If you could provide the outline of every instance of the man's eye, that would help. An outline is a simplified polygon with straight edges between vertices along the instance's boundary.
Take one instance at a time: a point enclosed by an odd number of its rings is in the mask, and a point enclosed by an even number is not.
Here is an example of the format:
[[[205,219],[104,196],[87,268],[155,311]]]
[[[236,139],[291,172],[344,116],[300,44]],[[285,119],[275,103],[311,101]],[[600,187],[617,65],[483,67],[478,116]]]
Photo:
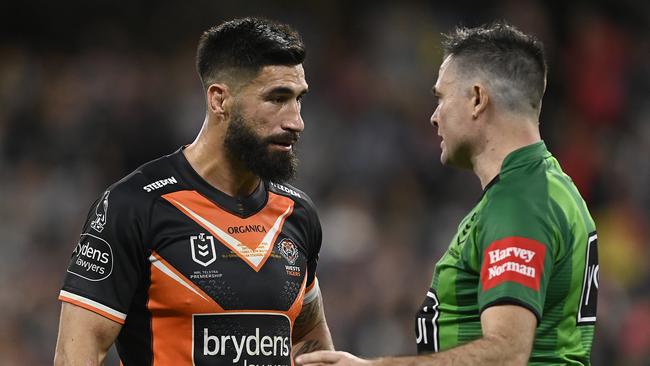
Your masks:
[[[285,96],[274,96],[269,99],[274,103],[279,104],[281,104],[286,103],[287,99],[287,97]]]

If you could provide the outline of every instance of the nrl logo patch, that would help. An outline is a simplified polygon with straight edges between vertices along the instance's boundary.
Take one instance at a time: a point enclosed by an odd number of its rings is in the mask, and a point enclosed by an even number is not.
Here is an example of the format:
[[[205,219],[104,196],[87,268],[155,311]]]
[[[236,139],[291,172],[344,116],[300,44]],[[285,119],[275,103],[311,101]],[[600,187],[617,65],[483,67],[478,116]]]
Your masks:
[[[96,207],[95,213],[96,215],[95,219],[91,223],[90,227],[100,233],[103,231],[106,224],[108,207],[108,198],[111,191],[106,191],[103,195],[100,201]]]
[[[278,250],[283,257],[288,261],[290,265],[294,265],[299,255],[297,246],[291,239],[285,238],[279,242],[277,246]]]
[[[190,236],[190,242],[192,258],[196,263],[200,264],[205,267],[209,266],[212,263],[216,260],[216,251],[213,236],[208,236],[207,237],[205,233],[201,233],[197,236]]]

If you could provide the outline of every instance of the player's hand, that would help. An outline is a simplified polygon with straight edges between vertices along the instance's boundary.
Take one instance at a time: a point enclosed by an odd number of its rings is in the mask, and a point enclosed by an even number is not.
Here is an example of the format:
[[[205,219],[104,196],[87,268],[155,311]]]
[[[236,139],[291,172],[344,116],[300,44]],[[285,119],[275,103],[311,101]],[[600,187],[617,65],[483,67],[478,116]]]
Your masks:
[[[297,365],[304,366],[319,366],[324,365],[347,366],[362,366],[360,365],[369,366],[373,362],[359,358],[346,352],[334,351],[317,351],[315,352],[301,355],[296,358]]]

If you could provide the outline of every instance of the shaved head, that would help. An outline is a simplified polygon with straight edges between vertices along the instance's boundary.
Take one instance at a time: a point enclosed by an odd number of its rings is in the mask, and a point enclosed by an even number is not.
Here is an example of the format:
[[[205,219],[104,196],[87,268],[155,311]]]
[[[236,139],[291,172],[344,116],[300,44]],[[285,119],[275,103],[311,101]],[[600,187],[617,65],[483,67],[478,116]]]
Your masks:
[[[491,25],[474,28],[458,28],[454,31],[445,35],[445,40],[443,44],[445,57],[452,56],[456,61],[456,72],[462,75],[464,80],[480,80],[493,92],[491,96],[496,103],[513,112],[539,115],[541,108],[541,102],[545,90],[547,68],[544,57],[543,47],[540,41],[510,25],[502,23],[495,23]]]

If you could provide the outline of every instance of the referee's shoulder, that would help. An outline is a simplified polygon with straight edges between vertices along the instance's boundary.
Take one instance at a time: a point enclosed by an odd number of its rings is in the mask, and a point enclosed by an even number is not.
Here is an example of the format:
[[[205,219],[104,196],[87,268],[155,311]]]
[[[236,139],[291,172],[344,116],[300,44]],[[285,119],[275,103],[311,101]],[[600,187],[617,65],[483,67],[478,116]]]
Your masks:
[[[544,177],[536,174],[517,174],[503,177],[486,192],[486,197],[487,201],[483,210],[486,217],[492,215],[499,217],[503,216],[517,218],[521,218],[533,216],[544,216],[548,210],[550,200],[548,184]]]

